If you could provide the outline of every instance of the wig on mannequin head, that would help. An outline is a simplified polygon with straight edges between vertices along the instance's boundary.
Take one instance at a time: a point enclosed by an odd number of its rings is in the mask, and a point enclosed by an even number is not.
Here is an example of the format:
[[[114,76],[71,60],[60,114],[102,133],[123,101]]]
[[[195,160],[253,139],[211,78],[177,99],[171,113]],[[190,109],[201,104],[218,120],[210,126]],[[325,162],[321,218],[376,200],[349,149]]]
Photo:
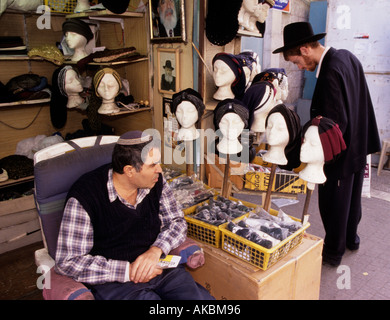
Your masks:
[[[198,121],[200,120],[204,112],[205,108],[202,97],[199,93],[191,88],[186,89],[174,94],[172,97],[172,102],[171,113],[176,114],[177,107],[184,101],[188,101],[192,103],[194,105],[198,112]]]
[[[71,66],[67,65],[68,66],[57,68],[52,75],[52,91],[50,103],[50,113],[51,121],[53,126],[58,129],[62,128],[65,124],[67,120],[67,106],[68,98],[65,89],[65,84],[66,72],[72,69],[74,70]]]
[[[286,123],[288,129],[289,135],[289,140],[287,145],[285,148],[285,155],[288,161],[286,165],[279,165],[280,168],[287,170],[291,170],[300,166],[300,157],[301,137],[302,129],[300,123],[300,119],[297,113],[287,107],[283,104],[279,104],[272,109],[268,114],[266,121],[266,127],[267,125],[269,116],[274,113],[280,113],[283,117]]]
[[[221,60],[226,63],[233,72],[235,76],[235,80],[231,85],[231,89],[236,99],[242,99],[245,91],[246,85],[245,73],[243,67],[241,59],[237,58],[235,55],[223,52],[215,54],[212,61],[213,67],[216,60]]]
[[[104,68],[96,72],[96,73],[93,79],[93,84],[95,89],[95,93],[97,97],[101,98],[98,92],[98,88],[101,81],[106,74],[112,74],[114,78],[115,78],[117,82],[119,87],[118,92],[119,93],[122,88],[122,84],[120,76],[114,69],[110,68]]]

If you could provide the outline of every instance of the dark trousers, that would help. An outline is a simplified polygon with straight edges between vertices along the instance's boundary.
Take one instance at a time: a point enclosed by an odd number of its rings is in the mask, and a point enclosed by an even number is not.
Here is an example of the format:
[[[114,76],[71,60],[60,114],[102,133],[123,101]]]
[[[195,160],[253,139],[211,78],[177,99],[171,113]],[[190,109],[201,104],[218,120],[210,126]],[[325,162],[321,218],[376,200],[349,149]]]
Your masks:
[[[207,290],[195,282],[191,275],[185,270],[184,266],[181,265],[176,268],[164,270],[162,274],[154,278],[150,281],[146,283],[138,283],[128,282],[124,283],[114,282],[98,285],[88,286],[90,289],[96,300],[214,300]]]
[[[319,185],[318,191],[319,199],[319,207],[320,213],[326,234],[324,242],[323,256],[335,262],[340,262],[346,248],[357,249],[359,245],[359,238],[357,234],[358,225],[361,219],[362,214],[361,203],[361,197],[364,175],[364,167],[363,169],[341,180],[329,179],[322,185]]]

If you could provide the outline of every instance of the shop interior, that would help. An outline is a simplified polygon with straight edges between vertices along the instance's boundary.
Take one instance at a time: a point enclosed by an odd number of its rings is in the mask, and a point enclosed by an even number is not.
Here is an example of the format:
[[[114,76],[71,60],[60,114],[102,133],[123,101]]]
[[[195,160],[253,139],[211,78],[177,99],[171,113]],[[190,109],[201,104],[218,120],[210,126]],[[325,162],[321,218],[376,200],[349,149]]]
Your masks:
[[[52,271],[43,267],[54,263],[51,246],[50,215],[45,213],[52,190],[60,182],[55,170],[62,170],[70,175],[86,169],[73,162],[74,153],[82,152],[89,161],[90,167],[109,162],[113,146],[122,134],[131,130],[141,130],[160,142],[162,153],[161,162],[164,174],[183,210],[188,227],[187,235],[199,249],[187,262],[190,274],[218,300],[256,300],[279,299],[315,300],[320,298],[323,238],[311,233],[310,225],[315,204],[317,184],[324,183],[323,162],[309,161],[316,150],[303,148],[301,134],[307,114],[302,109],[306,100],[298,99],[309,86],[304,86],[303,74],[270,52],[282,42],[280,31],[274,25],[284,19],[296,20],[309,16],[310,1],[297,1],[296,7],[289,1],[277,8],[273,0],[263,1],[254,12],[244,5],[223,10],[208,0],[176,0],[177,25],[169,31],[162,30],[155,1],[131,0],[123,13],[114,13],[94,1],[49,1],[42,6],[31,8],[7,8],[0,14],[0,72],[1,90],[0,113],[0,197],[0,257],[21,257],[27,247],[31,252],[26,264],[41,272],[31,276],[39,281]],[[31,289],[11,299],[61,299],[57,295],[33,288],[21,281],[21,285]],[[386,149],[372,161],[379,162],[377,171],[384,170],[390,165],[385,162]],[[61,159],[51,173],[42,164],[57,157]],[[312,127],[306,131],[305,140],[316,139],[318,135]],[[299,200],[299,209],[289,213],[289,206]],[[69,140],[77,142],[78,148],[68,144]],[[305,149],[307,158],[305,164],[301,160]]]

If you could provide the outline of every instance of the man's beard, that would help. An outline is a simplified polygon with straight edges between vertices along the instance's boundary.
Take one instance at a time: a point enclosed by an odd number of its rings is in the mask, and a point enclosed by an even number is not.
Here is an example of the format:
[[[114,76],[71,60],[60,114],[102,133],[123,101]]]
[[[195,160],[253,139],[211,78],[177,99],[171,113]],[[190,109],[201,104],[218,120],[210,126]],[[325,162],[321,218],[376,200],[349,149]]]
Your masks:
[[[168,10],[173,14],[167,19],[165,18],[164,13],[161,13],[159,14],[160,20],[166,29],[173,29],[176,27],[177,23],[177,19],[176,10],[168,9],[167,8],[167,12]]]
[[[166,82],[171,83],[172,83],[173,79],[173,76],[171,75],[165,75],[165,78]]]

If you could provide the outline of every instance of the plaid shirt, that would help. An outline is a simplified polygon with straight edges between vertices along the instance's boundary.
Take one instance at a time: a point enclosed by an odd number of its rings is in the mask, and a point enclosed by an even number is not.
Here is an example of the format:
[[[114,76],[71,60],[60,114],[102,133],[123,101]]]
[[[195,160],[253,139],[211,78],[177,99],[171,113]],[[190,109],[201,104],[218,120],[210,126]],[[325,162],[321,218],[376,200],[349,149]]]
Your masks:
[[[56,271],[61,274],[71,277],[77,281],[92,284],[99,284],[109,282],[124,282],[129,281],[129,262],[109,259],[102,256],[92,256],[89,253],[93,246],[93,228],[88,214],[79,202],[74,198],[70,198],[66,204],[59,233],[56,255]],[[160,200],[160,210],[159,214],[161,222],[161,231],[152,246],[160,247],[165,255],[185,241],[187,226],[182,210],[178,205],[168,184],[164,178],[162,194]],[[117,197],[123,203],[130,208],[135,208],[145,197],[150,191],[150,189],[138,189],[135,207],[126,201],[126,200],[119,196],[114,187],[112,176],[112,169],[110,169],[108,175],[107,189],[110,202],[115,201]]]

